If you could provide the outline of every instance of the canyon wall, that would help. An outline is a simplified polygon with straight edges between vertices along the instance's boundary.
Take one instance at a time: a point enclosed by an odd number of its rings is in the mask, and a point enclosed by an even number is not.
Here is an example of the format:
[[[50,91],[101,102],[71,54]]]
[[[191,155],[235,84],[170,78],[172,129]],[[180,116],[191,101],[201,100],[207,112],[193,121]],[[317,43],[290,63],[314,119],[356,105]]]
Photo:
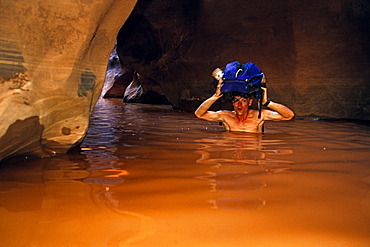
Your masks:
[[[131,0],[67,0],[63,1],[51,0],[1,0],[0,47],[0,159],[21,154],[42,156],[60,152],[65,152],[74,145],[82,140],[88,128],[89,116],[101,92],[109,55],[114,46],[117,33],[131,12],[137,1]]]
[[[365,0],[311,0],[303,2],[299,0],[263,1],[228,0],[218,1],[163,0],[160,4],[154,1],[139,1],[132,14],[118,35],[118,53],[125,66],[131,67],[160,84],[168,100],[176,107],[192,112],[200,103],[214,92],[210,74],[217,67],[224,67],[227,63],[237,60],[243,63],[251,61],[257,64],[266,75],[270,98],[274,101],[286,104],[294,110],[297,117],[341,118],[370,120],[370,2]]]

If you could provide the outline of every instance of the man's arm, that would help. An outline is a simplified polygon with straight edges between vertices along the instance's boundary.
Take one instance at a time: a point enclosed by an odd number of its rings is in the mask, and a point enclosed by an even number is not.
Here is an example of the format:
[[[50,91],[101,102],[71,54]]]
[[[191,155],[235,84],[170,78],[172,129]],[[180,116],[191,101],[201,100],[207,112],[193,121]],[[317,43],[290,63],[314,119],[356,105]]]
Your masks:
[[[266,106],[271,110],[264,110],[264,120],[291,120],[294,116],[295,115],[293,111],[287,107],[281,104],[272,101],[268,99],[267,92],[267,88],[262,88],[264,91],[263,99],[262,100],[262,104],[264,105],[269,101],[268,105]]]
[[[264,120],[291,120],[294,116],[294,112],[287,107],[281,104],[270,101],[268,108],[272,110],[264,110]]]
[[[203,102],[197,109],[194,114],[198,118],[210,121],[221,121],[223,120],[222,116],[219,112],[209,111],[208,111],[211,106],[221,97],[222,97],[221,91],[222,83],[222,79],[219,79],[219,80],[215,94]]]
[[[198,108],[195,112],[195,116],[201,119],[207,120],[210,121],[222,121],[223,118],[219,112],[209,111],[208,110],[213,104],[213,103],[217,101],[217,100],[220,96],[213,95],[213,96],[203,102]]]

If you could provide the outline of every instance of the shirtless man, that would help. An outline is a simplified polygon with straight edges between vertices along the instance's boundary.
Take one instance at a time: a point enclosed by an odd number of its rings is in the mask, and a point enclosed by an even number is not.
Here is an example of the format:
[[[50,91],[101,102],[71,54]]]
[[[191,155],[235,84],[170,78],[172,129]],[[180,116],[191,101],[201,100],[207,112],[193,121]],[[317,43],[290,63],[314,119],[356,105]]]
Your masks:
[[[227,131],[234,131],[258,133],[262,133],[265,120],[272,120],[276,121],[283,120],[291,120],[294,116],[294,112],[284,105],[269,100],[267,94],[267,88],[262,88],[264,91],[262,99],[262,104],[270,109],[262,109],[261,115],[258,119],[259,111],[250,109],[248,108],[253,104],[253,99],[239,96],[234,96],[232,103],[233,103],[234,111],[221,110],[216,112],[207,110],[222,96],[221,89],[223,81],[222,78],[224,72],[220,69],[216,69],[212,74],[218,81],[218,85],[215,94],[201,104],[195,112],[195,114],[198,118],[210,121],[222,122]]]

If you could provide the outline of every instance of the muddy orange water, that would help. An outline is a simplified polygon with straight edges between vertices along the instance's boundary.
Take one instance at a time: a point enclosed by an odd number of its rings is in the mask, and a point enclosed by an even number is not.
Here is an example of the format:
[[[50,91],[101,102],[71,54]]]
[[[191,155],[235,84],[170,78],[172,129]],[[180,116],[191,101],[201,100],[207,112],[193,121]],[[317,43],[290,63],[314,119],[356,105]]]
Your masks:
[[[169,107],[134,104],[123,105],[119,99],[105,99],[99,101],[91,117],[91,126],[78,152],[41,159],[14,160],[0,165],[0,246],[34,246],[38,247],[81,246],[213,246],[370,246],[370,127],[362,124],[346,122],[328,122],[301,120],[285,122],[267,122],[265,134],[246,134],[225,132],[222,126],[194,118],[194,114],[172,111]]]

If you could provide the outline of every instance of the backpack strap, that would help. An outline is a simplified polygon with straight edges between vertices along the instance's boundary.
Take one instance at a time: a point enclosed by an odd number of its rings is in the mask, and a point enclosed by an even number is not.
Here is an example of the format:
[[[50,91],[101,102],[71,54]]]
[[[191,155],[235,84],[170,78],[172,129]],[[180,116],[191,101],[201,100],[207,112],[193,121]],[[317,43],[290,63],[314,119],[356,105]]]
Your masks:
[[[262,100],[260,99],[258,99],[258,103],[257,106],[258,104],[259,115],[258,113],[258,118],[261,118],[262,104]]]

